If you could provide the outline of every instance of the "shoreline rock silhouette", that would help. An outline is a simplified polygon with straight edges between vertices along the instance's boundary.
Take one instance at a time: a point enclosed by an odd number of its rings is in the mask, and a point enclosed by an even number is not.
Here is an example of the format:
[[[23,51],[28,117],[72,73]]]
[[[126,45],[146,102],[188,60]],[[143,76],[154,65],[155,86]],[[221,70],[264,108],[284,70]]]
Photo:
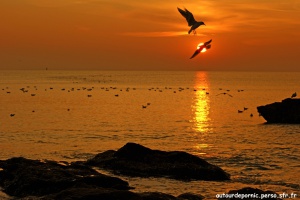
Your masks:
[[[216,181],[229,180],[230,176],[219,167],[210,164],[204,160],[185,152],[177,151],[167,151],[153,150],[136,143],[128,143],[117,151],[109,150],[103,153],[98,154],[93,158],[87,161],[80,161],[69,163],[61,163],[49,160],[44,161],[28,159],[21,157],[17,157],[4,160],[0,160],[0,187],[2,187],[2,191],[9,195],[14,199],[49,200],[71,199],[86,200],[102,199],[109,200],[202,200],[204,196],[197,194],[189,193],[185,193],[175,196],[159,192],[134,192],[134,188],[130,186],[128,182],[118,178],[102,174],[97,171],[94,166],[98,166],[104,169],[109,169],[114,171],[121,170],[122,174],[134,176],[153,177],[161,177],[173,178],[184,181],[195,180],[212,180]],[[250,191],[256,191],[255,188]],[[123,165],[127,163],[127,167]]]
[[[261,106],[258,106],[257,109],[258,113],[268,122],[266,123],[285,123],[296,124],[300,124],[300,98],[288,98],[286,99],[285,99],[280,102],[276,102],[269,104]]]
[[[88,160],[85,164],[112,171],[112,173],[140,177],[165,177],[174,179],[187,181],[192,180],[221,181],[230,180],[230,175],[219,167],[211,164],[204,160],[196,156],[180,151],[166,151],[154,150],[135,143],[128,143],[117,151],[111,150],[98,154],[93,158]]]

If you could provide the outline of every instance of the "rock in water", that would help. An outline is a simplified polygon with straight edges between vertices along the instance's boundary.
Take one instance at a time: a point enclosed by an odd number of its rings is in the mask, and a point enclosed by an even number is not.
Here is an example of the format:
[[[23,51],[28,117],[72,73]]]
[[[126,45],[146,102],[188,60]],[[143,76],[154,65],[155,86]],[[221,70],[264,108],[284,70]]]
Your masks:
[[[219,181],[229,180],[231,176],[219,167],[211,164],[204,160],[196,156],[180,151],[171,151],[169,152],[157,150],[153,150],[135,143],[128,143],[117,151],[110,150],[96,155],[96,156],[85,163],[88,165],[95,166],[112,171],[113,173],[131,176],[142,177],[166,177],[179,180],[196,180]]]
[[[12,196],[23,197],[32,195],[33,196],[41,196],[59,192],[68,188],[77,187],[111,188],[121,190],[126,190],[130,189],[128,182],[122,180],[118,178],[104,175],[99,173],[87,166],[75,164],[71,165],[61,165],[53,161],[47,161],[43,162],[36,160],[31,160],[20,157],[18,158],[12,158],[5,161],[0,161],[0,166],[3,170],[0,171],[0,185],[3,189],[4,192]]]
[[[269,123],[295,123],[300,124],[300,99],[293,98],[288,98],[283,100],[281,101],[283,102],[274,102],[276,103],[269,104],[262,106],[258,106],[257,109],[260,115],[264,117],[265,120]]]

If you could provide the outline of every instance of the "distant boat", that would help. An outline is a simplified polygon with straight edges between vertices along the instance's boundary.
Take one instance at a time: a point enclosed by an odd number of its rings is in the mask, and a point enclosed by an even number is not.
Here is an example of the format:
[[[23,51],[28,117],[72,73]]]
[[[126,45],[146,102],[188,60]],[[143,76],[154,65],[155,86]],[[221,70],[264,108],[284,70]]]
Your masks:
[[[289,123],[300,124],[300,98],[288,98],[286,99],[285,99],[280,102],[276,102],[262,106],[258,106],[257,108],[258,112],[267,122],[268,123]]]

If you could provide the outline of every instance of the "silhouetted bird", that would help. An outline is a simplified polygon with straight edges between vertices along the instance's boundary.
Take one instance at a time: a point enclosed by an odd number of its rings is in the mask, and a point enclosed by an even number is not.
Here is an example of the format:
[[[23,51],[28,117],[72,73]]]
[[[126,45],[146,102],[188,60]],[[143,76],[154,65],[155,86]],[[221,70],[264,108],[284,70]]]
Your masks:
[[[210,44],[212,41],[212,39],[208,41],[201,45],[198,45],[197,49],[194,53],[190,58],[191,60],[193,58],[201,52],[204,48],[209,49],[211,48],[211,44]]]
[[[227,95],[231,97],[233,97],[233,96],[225,92],[223,93],[217,94],[216,96],[223,94],[223,95]]]
[[[185,18],[188,23],[188,27],[189,26],[191,27],[189,31],[188,32],[189,35],[193,30],[194,35],[195,33],[196,35],[196,31],[195,31],[199,26],[204,25],[205,25],[204,22],[200,21],[199,22],[195,20],[193,14],[185,8],[184,10],[183,10],[179,8],[177,8],[181,15]]]
[[[292,94],[291,98],[293,98],[297,96],[297,93],[296,92]]]

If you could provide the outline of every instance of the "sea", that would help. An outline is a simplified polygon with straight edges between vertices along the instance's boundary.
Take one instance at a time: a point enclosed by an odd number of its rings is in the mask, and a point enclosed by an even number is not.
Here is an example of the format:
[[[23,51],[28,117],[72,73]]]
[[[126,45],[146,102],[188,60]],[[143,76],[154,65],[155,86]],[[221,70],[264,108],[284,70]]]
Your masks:
[[[195,181],[185,182],[164,178],[140,178],[117,176],[129,182],[136,192],[157,191],[177,195],[188,192],[202,195],[207,199],[216,199],[217,195],[226,193],[230,190],[250,187],[266,190],[271,190],[279,194],[297,194],[300,198],[300,124],[267,124],[263,117],[257,112],[257,107],[290,98],[294,92],[300,93],[300,72],[228,72],[194,71],[74,71],[52,70],[1,70],[0,75],[0,160],[23,156],[30,159],[65,161],[83,161],[107,150],[117,150],[129,142],[135,142],[150,148],[167,151],[184,151],[204,159],[210,163],[219,166],[231,175],[231,181]],[[2,192],[0,198],[11,199]],[[99,171],[112,175],[109,171]]]

